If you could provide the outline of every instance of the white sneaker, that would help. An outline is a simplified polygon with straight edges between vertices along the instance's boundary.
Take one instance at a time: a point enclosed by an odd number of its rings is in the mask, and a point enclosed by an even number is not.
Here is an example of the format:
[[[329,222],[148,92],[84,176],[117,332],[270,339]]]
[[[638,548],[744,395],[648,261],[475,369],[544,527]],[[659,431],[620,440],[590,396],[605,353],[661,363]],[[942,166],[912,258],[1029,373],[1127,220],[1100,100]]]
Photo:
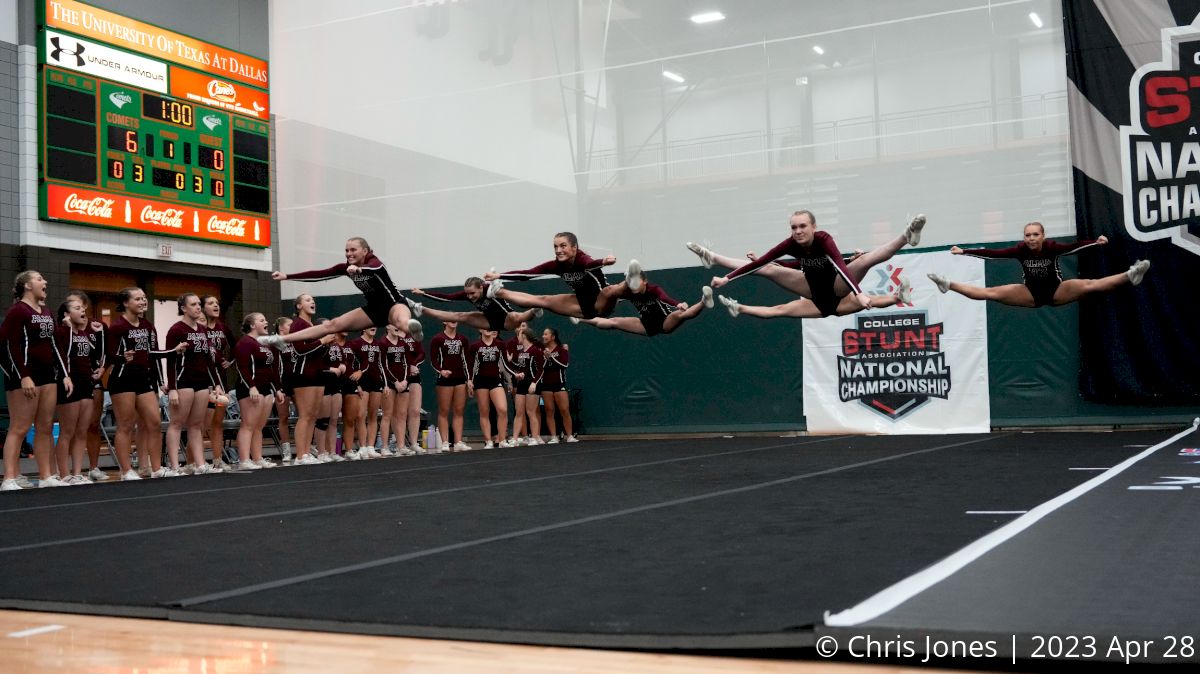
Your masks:
[[[469,451],[473,449],[470,445],[460,440],[454,444],[453,448],[457,451]]]
[[[389,448],[384,448],[379,450],[376,450],[380,457],[386,458],[395,456],[396,452]]]
[[[1132,285],[1139,285],[1142,281],[1151,264],[1149,260],[1139,260],[1132,265],[1126,273]]]
[[[540,307],[535,307],[533,310],[533,315],[535,319],[539,319],[543,317],[544,313],[544,309]]]
[[[44,479],[40,479],[38,483],[38,488],[61,487],[65,487],[70,485],[66,482],[65,482],[57,475],[52,475]]]
[[[29,489],[34,487],[33,482],[29,478],[22,474],[15,478],[18,485],[23,489]]]
[[[236,470],[239,471],[254,471],[261,470],[262,466],[251,460],[239,461]]]
[[[409,447],[409,449],[413,455],[422,455],[426,454],[426,450],[417,443],[415,443]]]
[[[740,305],[738,301],[732,298],[725,296],[720,296],[720,301],[727,309],[731,316],[736,317],[740,314]]]
[[[488,299],[495,299],[497,293],[504,288],[504,282],[498,278],[489,282],[486,295]]]
[[[581,323],[582,319],[578,317],[572,316],[568,318],[572,324],[577,325]]]
[[[930,280],[933,281],[941,293],[947,293],[950,289],[950,281],[943,276],[935,273],[926,274]]]
[[[495,446],[494,442],[489,440],[485,442],[482,448],[483,449],[493,449],[496,447]]]
[[[218,459],[213,461],[210,467],[210,472],[217,473],[226,472],[230,472],[231,470],[230,466],[220,459]]]
[[[416,455],[418,453],[413,449],[405,447],[395,450],[394,455],[398,457],[404,457]]]
[[[151,471],[149,466],[142,466],[138,468],[137,473],[141,478],[145,479],[149,479],[151,476]]]
[[[373,447],[367,447],[369,448],[362,449],[360,448],[359,452],[361,456],[365,451],[367,458],[374,459],[382,458],[384,456]]]
[[[318,458],[310,454],[305,454],[294,461],[293,465],[318,465],[322,463]]]
[[[558,436],[554,436],[544,443],[548,445],[552,444],[557,444],[561,441],[560,440]]]
[[[705,308],[712,309],[715,305],[711,286],[706,285],[702,287],[702,303]]]
[[[919,214],[913,217],[907,226],[904,232],[904,236],[909,246],[917,246],[921,238],[921,232],[926,223],[926,218],[924,214]]]
[[[443,444],[438,448],[437,453],[443,453],[451,451],[451,446],[448,444]]]
[[[356,461],[364,459],[369,457],[362,456],[358,450],[351,450],[345,453],[344,458],[351,461]]]
[[[422,303],[410,300],[409,299],[408,305],[414,318],[418,318],[422,316],[424,308]]]
[[[0,491],[12,491],[21,490],[22,488],[19,484],[16,479],[4,479],[0,484]]]
[[[912,288],[910,283],[907,278],[902,276],[899,280],[899,283],[895,291],[895,297],[899,303],[912,305]]]
[[[698,244],[691,242],[687,242],[686,246],[690,251],[699,256],[705,268],[711,268],[714,263],[713,255],[712,251]]]
[[[644,274],[641,264],[635,259],[631,259],[628,264],[625,274],[625,281],[629,289],[633,292],[637,292],[641,288],[644,281]]]
[[[534,446],[538,445],[547,444],[538,436],[532,436],[528,439],[527,446]]]
[[[163,478],[168,476],[167,472],[169,469],[165,467],[161,467],[151,473],[150,477],[154,479]]]
[[[575,443],[579,442],[579,440],[576,436],[572,435],[566,438],[566,442],[569,443]]]
[[[266,335],[260,336],[256,339],[260,345],[272,347],[279,349],[283,347],[285,343],[283,335],[273,334]]]
[[[329,463],[334,461],[333,456],[327,452],[318,454],[316,458],[319,463]]]
[[[254,462],[262,468],[266,469],[278,467],[276,463],[270,459],[265,457],[257,462]]]
[[[121,477],[121,481],[126,481],[141,480],[142,478],[138,473],[131,469],[125,473]]]
[[[420,321],[416,319],[409,319],[407,326],[409,335],[415,340],[419,341],[423,341],[423,327]]]
[[[508,439],[500,442],[498,446],[501,448],[511,448],[516,446],[516,442],[512,439]]]
[[[88,476],[93,482],[104,481],[108,480],[109,476],[105,472],[98,468],[94,468],[89,471]]]

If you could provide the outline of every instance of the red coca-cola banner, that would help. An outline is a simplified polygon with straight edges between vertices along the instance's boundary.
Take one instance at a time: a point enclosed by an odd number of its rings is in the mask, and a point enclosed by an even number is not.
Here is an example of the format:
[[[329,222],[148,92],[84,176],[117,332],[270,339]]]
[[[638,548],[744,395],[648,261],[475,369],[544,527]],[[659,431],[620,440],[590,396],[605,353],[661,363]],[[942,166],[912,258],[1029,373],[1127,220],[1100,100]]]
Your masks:
[[[47,188],[47,212],[48,218],[161,235],[166,235],[261,247],[270,247],[270,219],[202,208],[186,204],[167,205],[133,196],[117,195],[80,188],[49,184]]]

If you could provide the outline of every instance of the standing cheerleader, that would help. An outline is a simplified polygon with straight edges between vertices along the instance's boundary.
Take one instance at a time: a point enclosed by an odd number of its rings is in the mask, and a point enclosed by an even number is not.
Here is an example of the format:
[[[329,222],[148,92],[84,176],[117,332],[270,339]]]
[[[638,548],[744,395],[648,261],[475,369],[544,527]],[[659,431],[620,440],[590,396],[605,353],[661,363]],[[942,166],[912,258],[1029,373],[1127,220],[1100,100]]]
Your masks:
[[[68,374],[59,384],[57,414],[61,430],[56,448],[57,473],[67,484],[90,484],[92,480],[81,473],[86,448],[87,432],[92,416],[93,398],[92,394],[95,378],[92,333],[83,303],[79,298],[70,296],[59,308],[56,328],[58,344],[68,370]],[[67,379],[71,380],[70,393],[66,384]]]
[[[310,450],[315,437],[316,425],[323,401],[325,384],[320,375],[324,368],[324,346],[319,339],[288,342],[294,347],[292,381],[297,417],[295,428],[295,454],[294,465],[309,465],[320,463]],[[310,294],[300,294],[295,301],[296,314],[291,326],[294,331],[308,328],[315,320],[316,302]]]
[[[276,403],[275,407],[277,415],[280,444],[281,461],[287,462],[292,460],[291,428],[290,424],[293,393],[293,385],[292,374],[295,363],[295,344],[285,344],[276,348],[277,364],[281,374],[283,398]],[[286,335],[292,323],[292,318],[284,316],[277,318],[275,324],[277,333]]]
[[[490,330],[483,330],[480,340],[470,345],[468,359],[471,364],[471,375],[467,384],[467,395],[476,398],[479,420],[479,424],[484,436],[485,443],[483,449],[514,446],[507,439],[507,429],[508,413],[501,369],[505,360],[504,345],[497,337],[497,332]],[[497,428],[494,437],[492,432],[491,413],[495,408],[497,419]]]
[[[534,333],[527,326],[519,329],[516,338],[517,344],[510,356],[512,371],[514,406],[515,411],[513,440],[515,445],[527,444],[523,436],[528,432],[528,446],[541,444],[540,433],[540,420],[539,395],[537,391],[537,383],[541,376],[543,356],[540,346],[536,343]]]
[[[437,374],[438,428],[442,440],[440,450],[466,451],[472,449],[463,439],[463,417],[467,395],[466,386],[468,369],[467,356],[469,344],[466,338],[457,334],[457,323],[453,321],[444,322],[444,331],[432,338],[430,346],[431,361]],[[451,430],[456,441],[451,447]]]
[[[108,385],[117,427],[115,442],[122,480],[140,480],[139,474],[132,470],[131,445],[136,427],[139,453],[148,465],[150,477],[164,477],[168,474],[161,466],[161,414],[158,397],[161,378],[158,360],[188,348],[186,342],[179,344],[174,351],[159,351],[157,331],[145,318],[149,300],[141,288],[129,287],[121,290],[118,296],[118,315],[112,320],[106,360],[110,371]]]
[[[236,344],[234,349],[235,363],[238,382],[235,389],[240,411],[240,423],[237,440],[240,470],[255,470],[274,467],[274,463],[264,458],[262,453],[263,431],[273,404],[283,399],[276,352],[273,348],[259,344],[256,337],[267,334],[268,321],[262,313],[251,313],[245,317],[242,326],[244,335]]]
[[[168,330],[164,346],[169,350],[183,344],[187,346],[167,362],[167,381],[169,422],[166,437],[167,453],[172,469],[178,469],[178,457],[182,430],[187,430],[187,472],[197,474],[210,472],[204,454],[203,435],[210,394],[220,381],[219,365],[215,364],[209,338],[217,333],[203,325],[204,311],[200,298],[194,292],[178,296],[177,303],[180,319]]]
[[[547,444],[559,443],[555,415],[556,411],[562,416],[566,442],[579,442],[573,432],[573,422],[569,407],[569,396],[566,387],[566,370],[569,365],[569,353],[568,346],[560,343],[557,329],[545,328],[542,335],[543,344],[542,349],[543,360],[541,377],[538,386],[538,391],[543,402],[550,438]]]
[[[356,382],[360,391],[362,410],[356,432],[360,445],[359,453],[361,458],[378,458],[382,456],[392,456],[393,452],[386,446],[386,438],[378,450],[376,440],[379,429],[380,412],[384,398],[385,383],[380,341],[376,339],[377,329],[373,326],[363,330],[359,337],[349,341],[348,345],[359,365],[359,369],[351,376]]]
[[[206,414],[213,457],[212,469],[219,471],[232,470],[230,466],[226,465],[221,455],[224,442],[224,423],[226,419],[228,402],[226,374],[233,364],[232,349],[239,337],[221,318],[221,308],[219,299],[212,295],[206,295],[201,298],[205,325],[208,331],[208,340],[211,358],[216,365],[217,378],[210,392],[208,406],[209,410]]]
[[[34,452],[38,467],[41,486],[54,487],[66,485],[60,479],[52,478],[54,470],[52,428],[57,399],[57,380],[67,370],[55,342],[55,316],[45,305],[48,283],[39,272],[28,270],[15,276],[13,291],[14,303],[7,313],[1,329],[6,347],[4,370],[10,421],[4,444],[4,477],[0,490],[19,490],[19,455],[22,442],[31,427],[35,426]],[[68,379],[64,384],[68,394],[73,392],[72,383]]]
[[[379,348],[384,377],[383,413],[380,427],[382,440],[385,444],[385,449],[390,449],[398,455],[407,456],[417,453],[425,454],[425,450],[416,443],[412,449],[408,448],[405,438],[410,391],[408,360],[412,355],[402,333],[390,327],[385,330],[385,335],[376,342]],[[396,447],[392,448],[389,439],[394,429],[398,441]]]

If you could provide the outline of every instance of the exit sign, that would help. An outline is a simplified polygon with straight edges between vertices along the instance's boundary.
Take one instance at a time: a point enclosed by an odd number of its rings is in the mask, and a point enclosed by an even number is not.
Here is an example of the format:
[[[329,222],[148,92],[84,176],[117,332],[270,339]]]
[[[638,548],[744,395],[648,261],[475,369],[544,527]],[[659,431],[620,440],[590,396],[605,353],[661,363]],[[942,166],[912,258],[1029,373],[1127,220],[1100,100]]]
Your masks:
[[[159,243],[158,246],[158,257],[165,258],[171,258],[173,254],[173,243]]]

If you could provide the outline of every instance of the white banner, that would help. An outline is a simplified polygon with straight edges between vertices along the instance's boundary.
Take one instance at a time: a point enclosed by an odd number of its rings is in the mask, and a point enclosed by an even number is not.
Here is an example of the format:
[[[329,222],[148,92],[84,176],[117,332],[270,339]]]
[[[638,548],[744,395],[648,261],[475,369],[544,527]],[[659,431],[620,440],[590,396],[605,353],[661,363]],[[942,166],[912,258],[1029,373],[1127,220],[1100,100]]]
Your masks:
[[[868,294],[890,294],[900,276],[907,278],[913,286],[913,306],[898,305],[884,309],[870,309],[848,316],[804,321],[804,406],[808,431],[902,434],[989,432],[990,424],[986,305],[953,292],[941,294],[926,275],[933,271],[951,280],[979,286],[985,285],[983,260],[940,252],[902,255],[872,269],[861,285]]]
[[[167,93],[167,64],[158,61],[108,47],[104,45],[46,29],[46,63],[128,85],[163,93]]]

